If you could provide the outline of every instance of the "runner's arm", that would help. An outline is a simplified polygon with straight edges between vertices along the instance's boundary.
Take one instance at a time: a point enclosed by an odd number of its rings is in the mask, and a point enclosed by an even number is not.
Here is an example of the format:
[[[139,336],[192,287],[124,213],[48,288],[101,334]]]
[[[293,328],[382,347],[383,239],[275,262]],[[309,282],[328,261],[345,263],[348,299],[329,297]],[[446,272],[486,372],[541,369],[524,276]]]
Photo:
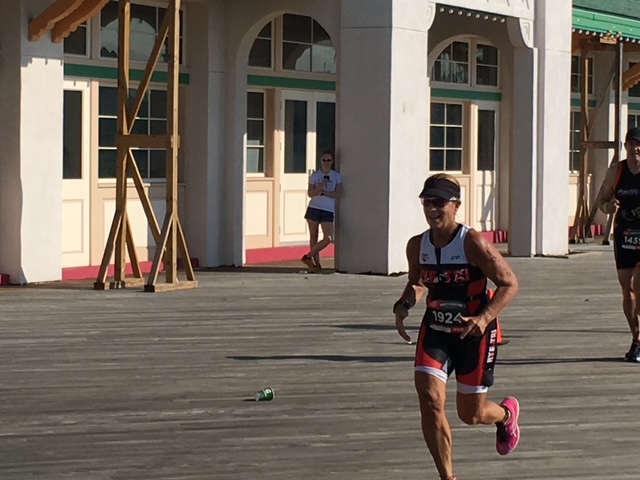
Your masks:
[[[608,214],[614,213],[617,208],[617,201],[615,198],[615,178],[617,174],[618,164],[616,163],[608,168],[604,179],[600,189],[599,196],[598,207],[603,213]]]
[[[518,280],[510,266],[494,245],[489,242],[481,235],[476,231],[472,229],[467,235],[465,243],[465,249],[467,257],[470,263],[477,266],[497,287],[494,295],[485,309],[477,315],[483,320],[484,326],[488,325],[492,320],[496,318],[513,299],[517,293],[519,288]]]
[[[409,268],[408,277],[408,281],[399,300],[394,305],[394,311],[396,322],[396,328],[400,336],[407,342],[412,342],[404,327],[403,321],[408,315],[408,309],[412,308],[420,299],[426,289],[421,280],[419,258],[420,252],[421,234],[410,239],[406,248],[406,254]],[[410,307],[406,309],[405,304]]]

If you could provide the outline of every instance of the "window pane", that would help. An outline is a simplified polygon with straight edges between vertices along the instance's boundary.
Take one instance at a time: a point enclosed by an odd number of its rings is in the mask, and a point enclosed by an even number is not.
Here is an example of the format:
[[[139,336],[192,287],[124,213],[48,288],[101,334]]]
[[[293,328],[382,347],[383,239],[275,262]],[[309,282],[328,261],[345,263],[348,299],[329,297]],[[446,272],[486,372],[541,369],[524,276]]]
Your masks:
[[[498,66],[498,51],[496,47],[485,45],[477,45],[477,63],[484,65]]]
[[[462,147],[462,128],[450,127],[446,127],[446,148],[458,148]]]
[[[87,54],[87,29],[86,24],[81,24],[77,30],[71,33],[68,37],[64,39],[64,53],[68,54],[86,56]]]
[[[313,44],[317,44],[325,42],[329,44],[331,43],[331,39],[328,33],[317,21],[313,20]]]
[[[312,44],[312,21],[311,17],[288,14],[283,15],[283,40],[297,42]]]
[[[498,71],[497,67],[487,66],[478,66],[476,70],[476,81],[477,85],[498,86]]]
[[[117,123],[116,119],[106,118],[99,118],[99,147],[115,147],[115,141],[117,130]]]
[[[443,71],[442,69],[442,65],[440,61],[436,61],[433,68],[432,75],[432,79],[435,81],[448,81],[448,79],[444,77]]]
[[[478,150],[477,169],[481,171],[493,171],[495,167],[495,117],[495,112],[490,110],[480,110],[478,121]]]
[[[264,148],[247,148],[247,167],[246,169],[247,173],[264,173]]]
[[[436,126],[432,126],[430,132],[430,143],[432,147],[437,148],[441,148],[445,146],[445,127]]]
[[[140,172],[141,178],[149,178],[149,150],[133,150],[133,155],[136,163]]]
[[[431,124],[439,124],[441,125],[445,123],[445,104],[441,103],[431,103]]]
[[[63,128],[63,179],[78,179],[82,178],[82,92],[65,90],[64,93]]]
[[[151,90],[149,95],[150,101],[150,113],[152,118],[161,119],[167,119],[167,92],[164,90]]]
[[[459,150],[446,150],[446,171],[462,171],[462,152]]]
[[[462,125],[462,105],[452,104],[448,104],[446,109],[447,117],[446,123],[449,125]]]
[[[304,71],[307,72],[311,71],[311,46],[309,45],[291,43],[283,42],[283,69],[288,70]]]
[[[151,120],[150,123],[150,134],[155,135],[163,135],[167,133],[167,121],[165,120]]]
[[[264,94],[260,92],[248,92],[247,97],[247,117],[254,119],[264,119]]]
[[[271,61],[271,40],[265,39],[256,39],[253,45],[249,54],[249,59],[248,63],[250,66],[270,68],[272,66]]]
[[[131,128],[131,133],[135,135],[145,135],[149,134],[149,122],[143,119],[143,120],[136,120]]]
[[[285,144],[284,148],[285,158],[284,173],[306,173],[307,129],[307,102],[303,101],[285,100]]]
[[[247,144],[252,146],[259,145],[264,145],[264,122],[261,120],[247,120]]]
[[[99,159],[98,172],[99,178],[115,178],[116,174],[116,150],[99,150]]]
[[[334,47],[330,45],[314,45],[311,47],[312,65],[312,71],[316,73],[336,73],[336,53]]]
[[[469,83],[469,68],[468,64],[454,63],[451,64],[451,74],[450,81],[453,83],[465,84]]]
[[[430,150],[430,170],[435,171],[440,171],[444,170],[444,150]]]
[[[262,38],[271,39],[272,37],[272,23],[269,23],[259,32],[257,36],[258,38]]]
[[[117,58],[118,54],[118,1],[112,1],[107,3],[100,13],[101,32],[100,33],[100,56],[104,58]]]
[[[468,63],[469,61],[469,44],[465,42],[453,42],[452,56],[454,61]]]
[[[102,85],[99,89],[99,115],[104,116],[117,116],[117,88],[109,87],[102,87]]]
[[[150,150],[150,170],[149,174],[150,178],[162,179],[166,178],[166,150]]]
[[[328,150],[334,153],[335,149],[335,119],[336,107],[334,102],[317,102],[316,127],[316,145],[317,149],[316,154],[316,169],[320,168],[320,160],[322,152]]]

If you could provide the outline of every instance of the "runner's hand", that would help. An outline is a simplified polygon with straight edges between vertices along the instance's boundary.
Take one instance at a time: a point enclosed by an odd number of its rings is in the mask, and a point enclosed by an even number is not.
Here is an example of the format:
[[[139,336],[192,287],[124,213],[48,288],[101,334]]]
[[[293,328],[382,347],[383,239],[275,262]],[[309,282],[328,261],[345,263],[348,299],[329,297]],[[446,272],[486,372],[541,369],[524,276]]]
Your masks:
[[[484,333],[488,324],[483,318],[479,316],[465,317],[461,316],[460,319],[462,322],[466,324],[463,330],[460,335],[460,338],[463,339],[468,335],[473,336],[482,336]]]
[[[396,309],[395,318],[396,328],[400,336],[407,342],[411,342],[411,337],[407,334],[403,323],[404,319],[409,315],[408,311],[400,305]]]

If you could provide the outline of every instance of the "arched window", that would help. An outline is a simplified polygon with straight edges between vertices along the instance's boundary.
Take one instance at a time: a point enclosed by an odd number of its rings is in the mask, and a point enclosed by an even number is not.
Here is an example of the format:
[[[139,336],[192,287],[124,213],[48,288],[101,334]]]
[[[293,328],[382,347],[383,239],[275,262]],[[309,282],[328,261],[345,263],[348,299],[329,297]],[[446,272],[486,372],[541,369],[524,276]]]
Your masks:
[[[328,33],[320,24],[311,17],[291,14],[286,14],[264,27],[257,36],[250,51],[248,64],[252,67],[266,68],[283,71],[292,71],[325,74],[336,74],[336,52]],[[274,65],[274,58],[280,59],[280,65]],[[274,43],[274,38],[282,39]],[[277,47],[279,55],[275,55]]]
[[[497,87],[499,83],[499,53],[497,48],[482,40],[471,39],[452,42],[442,51],[435,61],[431,74],[431,79],[436,82],[475,86],[484,86]]]

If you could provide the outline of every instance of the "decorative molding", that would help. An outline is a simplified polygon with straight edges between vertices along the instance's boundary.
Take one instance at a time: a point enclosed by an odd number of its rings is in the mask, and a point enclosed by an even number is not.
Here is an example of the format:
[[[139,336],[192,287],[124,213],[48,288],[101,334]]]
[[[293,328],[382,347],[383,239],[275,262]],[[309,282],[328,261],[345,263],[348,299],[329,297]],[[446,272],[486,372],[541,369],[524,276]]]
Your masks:
[[[520,48],[534,48],[533,33],[533,21],[524,19],[519,19],[511,17],[507,19],[507,27],[510,40],[513,45]]]
[[[534,20],[534,0],[457,0],[452,3],[454,8],[463,8],[475,10],[492,14],[502,15],[506,17],[510,17],[521,18],[530,20]]]
[[[437,8],[436,4],[434,2],[430,1],[429,1],[426,6],[427,10],[427,15],[425,27],[428,29],[432,26],[436,16]]]

